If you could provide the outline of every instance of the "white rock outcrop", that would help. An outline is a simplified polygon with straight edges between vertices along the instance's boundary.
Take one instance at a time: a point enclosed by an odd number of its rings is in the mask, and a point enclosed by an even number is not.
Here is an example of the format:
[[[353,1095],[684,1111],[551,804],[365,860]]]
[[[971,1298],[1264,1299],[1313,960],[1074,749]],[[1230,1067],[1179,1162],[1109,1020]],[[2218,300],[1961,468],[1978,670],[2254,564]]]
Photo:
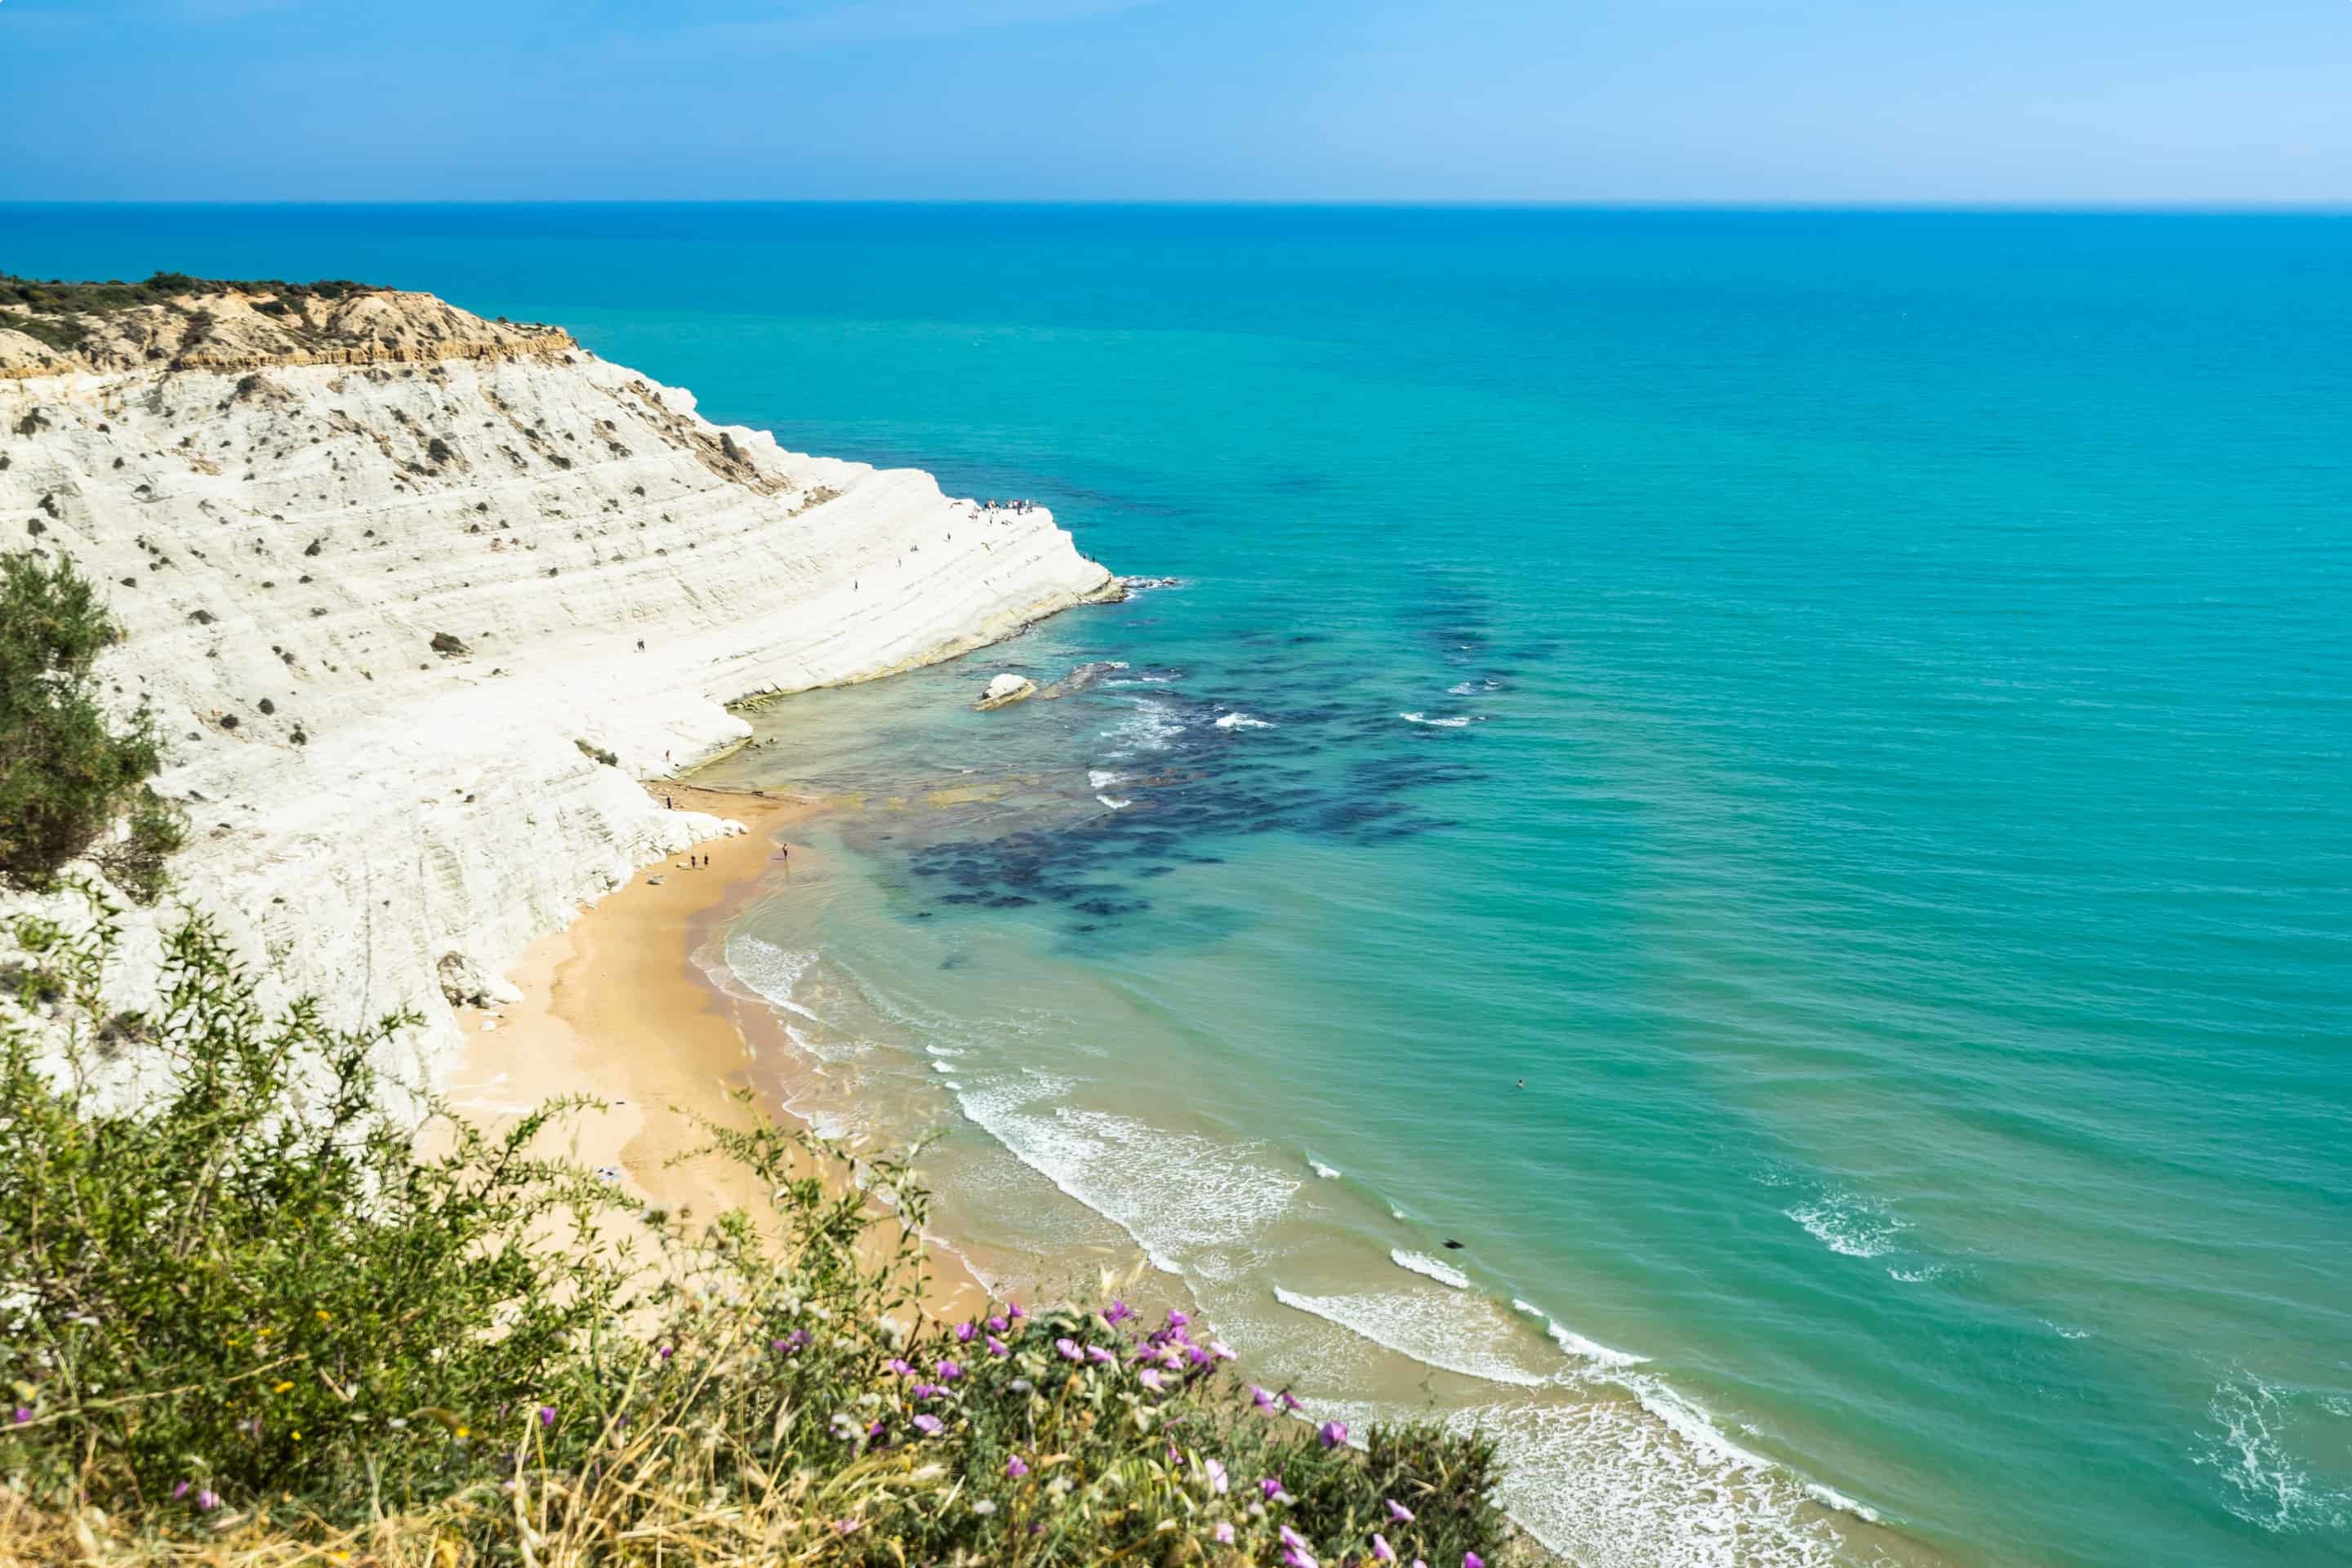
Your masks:
[[[1035,694],[1039,689],[1034,680],[1010,671],[997,674],[988,684],[976,704],[979,710],[985,710],[1003,706],[1024,700]]]
[[[645,862],[722,829],[717,820],[663,810],[636,783],[719,753],[749,732],[725,705],[748,696],[856,680],[954,656],[1117,585],[1043,510],[994,513],[945,496],[929,475],[786,453],[766,433],[705,423],[689,395],[596,358],[552,330],[494,328],[434,300],[423,346],[378,321],[370,331],[403,345],[381,361],[306,345],[297,362],[129,368],[22,366],[0,382],[0,547],[65,554],[102,583],[127,637],[100,665],[112,700],[152,705],[173,753],[158,788],[187,805],[191,845],[173,864],[180,895],[211,911],[250,959],[346,1026],[405,1006],[425,1015],[414,1059],[385,1063],[410,1082],[434,1080],[456,1041],[451,999],[499,1000],[508,963]],[[163,912],[134,921],[127,948],[152,960]]]

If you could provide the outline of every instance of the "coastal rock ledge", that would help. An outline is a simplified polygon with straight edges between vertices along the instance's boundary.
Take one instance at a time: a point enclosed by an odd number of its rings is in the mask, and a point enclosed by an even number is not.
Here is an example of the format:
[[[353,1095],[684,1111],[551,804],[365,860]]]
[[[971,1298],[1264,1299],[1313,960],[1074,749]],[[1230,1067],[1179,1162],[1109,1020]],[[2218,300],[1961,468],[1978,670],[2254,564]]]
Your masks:
[[[184,293],[79,316],[0,307],[0,547],[68,556],[104,585],[126,637],[100,665],[112,701],[152,706],[172,752],[157,787],[189,812],[190,847],[174,860],[175,898],[208,910],[273,984],[316,994],[331,1021],[349,1026],[404,1006],[426,1017],[403,1060],[382,1064],[412,1085],[436,1082],[457,1041],[451,999],[498,994],[511,960],[645,863],[723,830],[718,819],[665,809],[637,784],[726,750],[750,732],[730,702],[871,678],[955,656],[1118,585],[1041,510],[990,512],[943,494],[931,476],[784,452],[767,433],[705,422],[690,395],[597,358],[557,328],[490,322],[429,296],[349,286],[202,285]],[[136,912],[124,937],[126,1002],[152,983],[169,909]],[[0,914],[68,902],[8,897]]]

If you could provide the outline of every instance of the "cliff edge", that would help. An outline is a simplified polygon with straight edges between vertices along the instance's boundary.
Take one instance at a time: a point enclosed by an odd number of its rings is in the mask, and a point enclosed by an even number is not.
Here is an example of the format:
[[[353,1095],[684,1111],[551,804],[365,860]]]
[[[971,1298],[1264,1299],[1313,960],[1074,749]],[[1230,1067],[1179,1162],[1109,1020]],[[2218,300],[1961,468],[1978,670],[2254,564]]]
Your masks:
[[[426,1015],[415,1061],[384,1064],[410,1082],[434,1081],[455,1038],[451,1000],[497,991],[509,961],[642,864],[719,830],[714,819],[663,810],[636,783],[723,750],[749,732],[729,702],[890,673],[978,647],[1117,585],[1043,510],[1009,514],[944,496],[930,476],[784,452],[767,433],[709,424],[689,395],[597,358],[555,327],[488,321],[430,296],[346,284],[211,284],[168,275],[140,285],[36,285],[0,278],[0,546],[67,555],[105,584],[126,637],[100,664],[112,701],[151,704],[173,751],[157,787],[188,811],[191,845],[173,863],[180,897],[212,912],[244,952],[345,1024],[404,1005]],[[151,972],[167,910],[134,920],[125,948]]]

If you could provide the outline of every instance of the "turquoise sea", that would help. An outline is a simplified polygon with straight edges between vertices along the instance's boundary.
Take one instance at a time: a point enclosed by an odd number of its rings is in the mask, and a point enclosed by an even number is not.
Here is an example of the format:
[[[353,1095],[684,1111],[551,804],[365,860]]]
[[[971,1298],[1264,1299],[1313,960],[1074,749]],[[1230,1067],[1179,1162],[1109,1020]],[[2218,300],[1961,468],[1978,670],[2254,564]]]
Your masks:
[[[1049,1284],[1144,1251],[1265,1376],[1360,1419],[1422,1409],[1493,1431],[1515,1465],[1511,1506],[1549,1542],[1589,1563],[2323,1564],[2352,1560],[2352,219],[2319,217],[1217,208],[1213,207],[0,208],[0,269],[50,275],[350,276],[434,289],[479,311],[544,319],[793,447],[934,469],[954,494],[1035,498],[1113,569],[1176,581],[951,666],[774,705],[720,776],[836,794],[784,887],[714,942],[709,967],[778,1027],[772,1089],[827,1123],[902,1138],[932,1129],[941,1230],[987,1268]],[[1054,698],[979,715],[969,701],[999,668],[1064,684]]]

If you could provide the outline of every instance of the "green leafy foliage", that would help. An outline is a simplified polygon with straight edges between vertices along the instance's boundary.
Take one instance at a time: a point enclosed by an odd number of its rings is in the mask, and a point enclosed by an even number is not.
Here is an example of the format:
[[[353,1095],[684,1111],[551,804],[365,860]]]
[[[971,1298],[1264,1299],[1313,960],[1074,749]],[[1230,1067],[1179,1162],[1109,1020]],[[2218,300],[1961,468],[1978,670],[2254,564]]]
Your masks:
[[[152,719],[143,707],[118,731],[97,701],[91,665],[117,634],[93,584],[65,560],[53,563],[27,551],[0,555],[0,884],[25,891],[49,889],[66,864],[88,853],[132,897],[150,902],[162,890],[165,859],[184,840],[180,814],[146,785],[163,761]]]
[[[97,905],[86,931],[21,921],[16,933],[72,1040],[63,1072],[44,1070],[23,1026],[0,1025],[0,1373],[16,1405],[0,1415],[0,1478],[48,1519],[101,1517],[131,1546],[217,1541],[259,1563],[257,1534],[341,1562],[942,1564],[1369,1563],[1377,1531],[1403,1562],[1512,1561],[1488,1443],[1424,1426],[1371,1431],[1363,1450],[1285,1415],[1287,1399],[1235,1384],[1223,1348],[1174,1312],[1149,1326],[1116,1301],[1023,1310],[1009,1301],[952,1324],[923,1311],[926,1199],[907,1163],[885,1158],[858,1164],[868,1198],[844,1180],[848,1156],[813,1135],[772,1125],[709,1129],[704,1157],[740,1162],[772,1200],[697,1226],[533,1149],[572,1105],[551,1106],[492,1137],[437,1110],[422,1143],[376,1109],[383,1087],[370,1065],[407,1020],[342,1034],[304,1003],[269,1017],[211,929],[194,920],[170,939],[167,996],[152,1016],[108,1016],[98,998],[113,911]],[[170,1069],[167,1088],[139,1115],[108,1113],[82,1088],[90,1053],[107,1033],[141,1038]]]

